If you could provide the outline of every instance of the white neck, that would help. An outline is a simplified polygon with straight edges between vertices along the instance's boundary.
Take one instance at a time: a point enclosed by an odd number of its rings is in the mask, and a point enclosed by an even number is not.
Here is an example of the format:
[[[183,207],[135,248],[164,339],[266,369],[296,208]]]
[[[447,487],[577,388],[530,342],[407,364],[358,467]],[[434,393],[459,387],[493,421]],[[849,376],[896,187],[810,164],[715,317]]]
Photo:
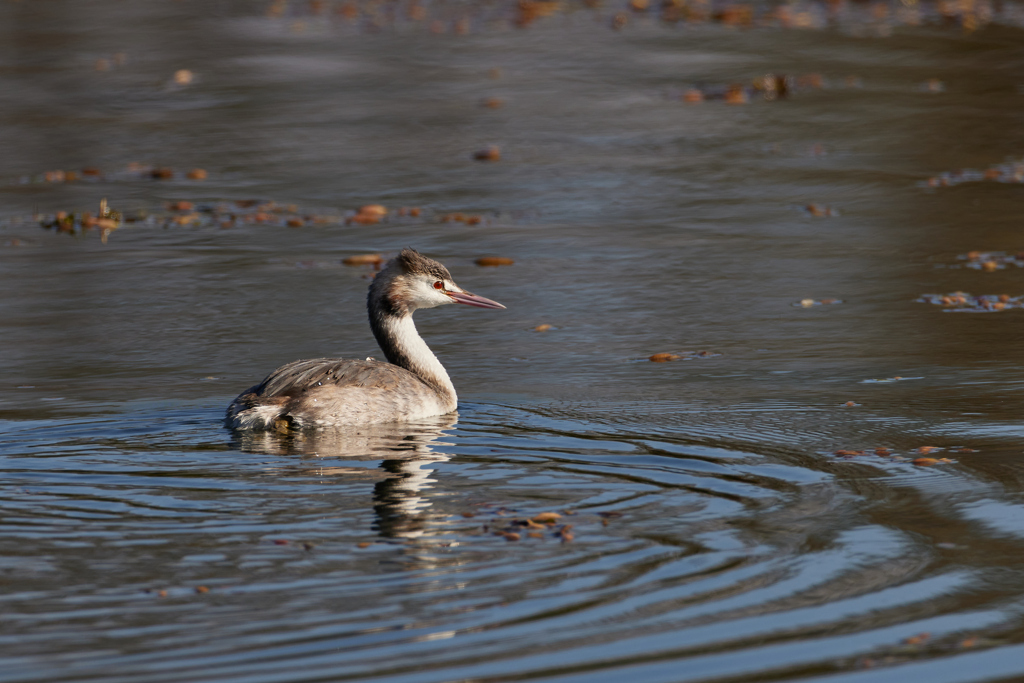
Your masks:
[[[382,350],[390,362],[406,369],[418,376],[430,385],[453,404],[457,401],[455,389],[444,367],[419,335],[411,315],[401,316],[382,316],[377,325],[373,325],[375,335]]]

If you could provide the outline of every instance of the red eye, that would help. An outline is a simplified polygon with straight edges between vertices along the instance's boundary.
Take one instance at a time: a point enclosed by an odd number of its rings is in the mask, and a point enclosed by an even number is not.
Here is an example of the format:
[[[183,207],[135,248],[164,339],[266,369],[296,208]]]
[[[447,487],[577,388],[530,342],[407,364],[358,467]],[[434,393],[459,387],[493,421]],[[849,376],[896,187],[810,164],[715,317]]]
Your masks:
[[[436,281],[433,285],[435,289],[440,290],[444,288],[443,282],[441,281]]]

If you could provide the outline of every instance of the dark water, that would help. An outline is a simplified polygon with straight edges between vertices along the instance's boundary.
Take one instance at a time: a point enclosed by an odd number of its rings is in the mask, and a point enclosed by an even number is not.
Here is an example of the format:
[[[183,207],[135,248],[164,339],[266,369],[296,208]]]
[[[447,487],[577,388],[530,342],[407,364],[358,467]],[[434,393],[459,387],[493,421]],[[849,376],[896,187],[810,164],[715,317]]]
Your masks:
[[[1024,311],[954,312],[917,300],[922,294],[1024,295],[1024,268],[967,268],[968,251],[1022,252],[1021,183],[990,180],[927,188],[926,179],[1024,158],[1024,42],[1017,28],[846,24],[825,30],[737,29],[715,24],[666,26],[639,14],[619,33],[607,27],[615,7],[555,14],[527,30],[511,29],[497,4],[475,11],[468,36],[324,17],[295,2],[273,19],[274,5],[178,2],[24,2],[0,8],[0,681],[751,681],[977,681],[1024,677]],[[422,424],[292,436],[233,436],[220,423],[229,399],[281,363],[302,357],[379,355],[363,316],[370,267],[342,266],[342,257],[411,246],[445,262],[463,287],[507,304],[508,311],[425,310],[416,322],[460,390],[459,414]],[[58,211],[95,212],[102,197],[128,216],[150,216],[101,237],[39,228]],[[241,200],[298,205],[303,227],[238,220],[222,229],[208,210]],[[731,107],[715,96],[770,72],[792,76],[790,97]],[[345,225],[345,212],[373,203],[423,208],[421,218]],[[202,209],[192,225],[171,225],[166,203],[187,200]],[[47,183],[44,172],[93,166],[103,175]],[[484,254],[514,258],[515,266],[481,269],[473,261]],[[131,163],[175,168],[172,179],[154,180]],[[564,515],[537,530],[518,523],[545,511]],[[472,152],[498,144],[501,161],[473,162]],[[483,217],[479,224],[439,220],[452,211]],[[679,100],[692,87],[709,96],[699,105]],[[658,351],[685,355],[674,363],[647,362]],[[174,84],[177,69],[191,70],[192,83]],[[206,181],[184,177],[189,168],[207,169]],[[460,5],[433,8],[453,21]]]

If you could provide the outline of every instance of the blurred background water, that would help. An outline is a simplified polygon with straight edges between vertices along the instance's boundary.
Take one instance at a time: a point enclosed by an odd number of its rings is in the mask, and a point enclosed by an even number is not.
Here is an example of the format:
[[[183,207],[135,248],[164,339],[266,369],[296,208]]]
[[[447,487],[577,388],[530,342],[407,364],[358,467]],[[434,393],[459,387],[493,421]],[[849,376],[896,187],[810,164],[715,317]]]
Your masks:
[[[1020,161],[1024,153],[1024,50],[1017,5],[893,3],[765,6],[685,4],[234,2],[21,1],[0,8],[0,681],[551,681],[1008,680],[1024,676],[1024,467],[1024,333]],[[416,322],[459,388],[459,414],[423,423],[285,436],[232,434],[221,425],[227,402],[283,362],[310,356],[380,357],[365,320],[365,291],[374,268],[341,263],[355,254],[396,252],[407,244],[445,263],[462,286],[508,305],[508,311],[425,310]],[[114,229],[85,226],[104,199],[126,219]],[[377,223],[359,220],[358,207],[381,203],[390,213]],[[477,267],[480,256],[510,257],[513,266]],[[472,159],[491,144],[501,160]],[[554,511],[555,524],[526,520]]]

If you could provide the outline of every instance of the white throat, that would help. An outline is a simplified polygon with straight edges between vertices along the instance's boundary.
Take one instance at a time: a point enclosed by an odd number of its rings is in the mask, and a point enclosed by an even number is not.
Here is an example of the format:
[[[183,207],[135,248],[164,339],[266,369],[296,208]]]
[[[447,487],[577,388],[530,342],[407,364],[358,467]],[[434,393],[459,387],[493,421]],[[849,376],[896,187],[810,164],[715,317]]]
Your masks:
[[[412,372],[433,386],[440,392],[446,393],[452,403],[457,401],[455,389],[444,367],[420,336],[410,315],[399,317],[388,317],[382,320],[381,332],[391,348],[386,348],[381,344],[383,350],[391,362]]]

